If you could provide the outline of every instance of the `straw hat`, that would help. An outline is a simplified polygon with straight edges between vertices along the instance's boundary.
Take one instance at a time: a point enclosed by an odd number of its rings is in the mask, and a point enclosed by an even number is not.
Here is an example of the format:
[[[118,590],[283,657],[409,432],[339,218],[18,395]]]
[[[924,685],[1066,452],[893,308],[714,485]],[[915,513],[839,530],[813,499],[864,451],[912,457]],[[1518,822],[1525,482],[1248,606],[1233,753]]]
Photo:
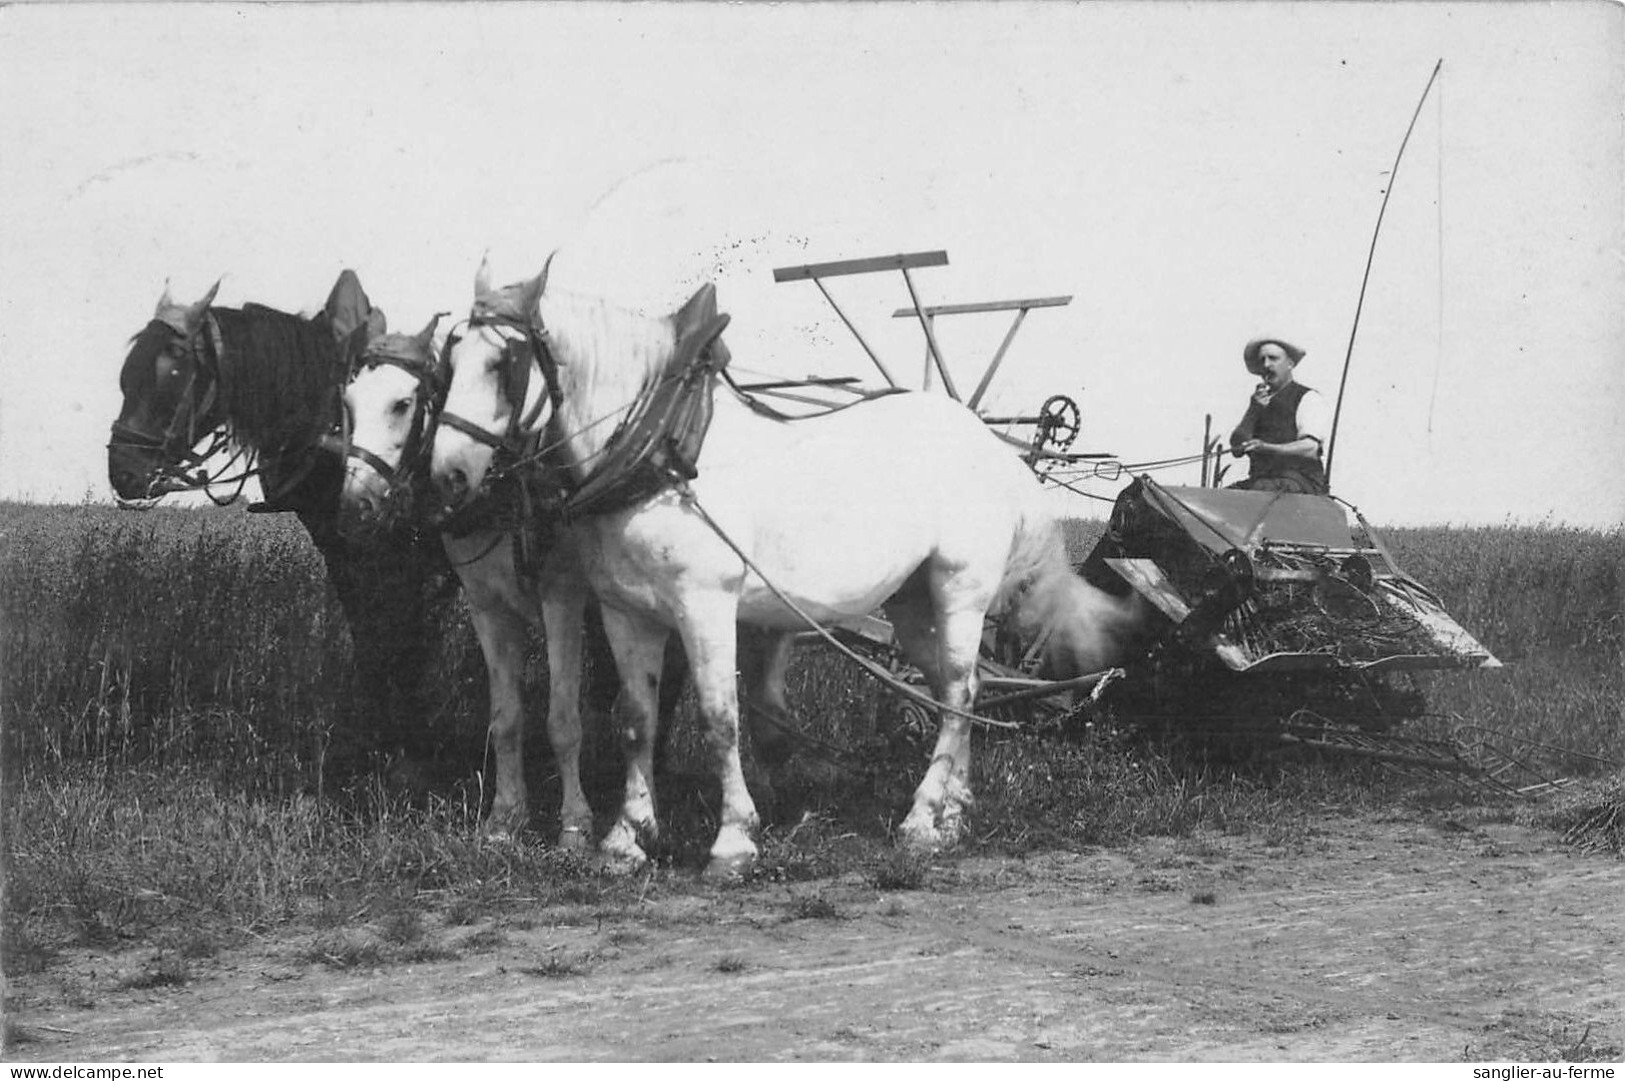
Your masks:
[[[1248,342],[1243,351],[1244,362],[1248,371],[1255,375],[1262,374],[1263,368],[1258,354],[1264,345],[1271,344],[1279,345],[1295,366],[1305,355],[1305,351],[1288,342],[1278,338],[1262,338]]]

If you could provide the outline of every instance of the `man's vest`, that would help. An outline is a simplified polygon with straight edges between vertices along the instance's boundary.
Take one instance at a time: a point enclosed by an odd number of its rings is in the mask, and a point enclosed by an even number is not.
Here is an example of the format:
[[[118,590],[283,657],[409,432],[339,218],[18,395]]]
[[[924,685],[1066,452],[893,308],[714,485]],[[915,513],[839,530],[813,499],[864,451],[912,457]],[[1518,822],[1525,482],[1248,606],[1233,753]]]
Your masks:
[[[1252,402],[1231,440],[1251,438],[1274,444],[1288,443],[1299,439],[1296,414],[1299,401],[1311,388],[1293,381],[1275,395],[1266,406]],[[1250,457],[1250,478],[1292,478],[1300,480],[1313,492],[1324,493],[1329,489],[1321,459],[1256,451]]]

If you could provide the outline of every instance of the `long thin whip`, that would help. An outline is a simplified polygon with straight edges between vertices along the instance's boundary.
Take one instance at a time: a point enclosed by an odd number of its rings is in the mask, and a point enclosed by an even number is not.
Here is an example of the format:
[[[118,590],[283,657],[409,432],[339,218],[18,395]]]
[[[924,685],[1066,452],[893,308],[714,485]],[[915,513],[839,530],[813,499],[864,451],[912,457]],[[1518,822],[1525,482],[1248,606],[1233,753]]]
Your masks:
[[[1375,251],[1384,215],[1396,182],[1401,160],[1426,100],[1442,67],[1443,59],[1439,58],[1432,72],[1411,119],[1397,153],[1384,194],[1371,241],[1339,383],[1331,432],[1328,440],[1325,467],[1326,479],[1330,481],[1338,426],[1349,369],[1360,317],[1374,260]]]

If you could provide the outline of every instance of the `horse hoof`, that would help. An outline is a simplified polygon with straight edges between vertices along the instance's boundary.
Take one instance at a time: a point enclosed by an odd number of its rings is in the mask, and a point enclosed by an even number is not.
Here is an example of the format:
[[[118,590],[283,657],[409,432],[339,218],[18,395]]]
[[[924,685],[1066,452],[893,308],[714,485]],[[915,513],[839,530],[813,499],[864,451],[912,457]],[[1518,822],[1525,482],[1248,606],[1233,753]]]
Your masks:
[[[944,845],[944,840],[937,826],[935,815],[917,806],[907,817],[899,828],[899,842],[906,850],[917,853],[928,854],[938,852]]]
[[[556,845],[562,850],[576,852],[584,852],[589,846],[589,833],[581,827],[573,826],[566,826],[561,829]]]
[[[616,823],[600,844],[599,851],[603,869],[612,874],[625,874],[637,871],[648,863],[648,857],[637,841],[637,831],[623,820]]]
[[[605,874],[618,877],[631,875],[643,869],[648,863],[647,856],[640,851],[635,853],[619,852],[605,852],[601,851],[599,855],[599,867]]]
[[[501,809],[493,808],[492,812],[478,826],[478,835],[481,840],[504,842],[515,840],[527,824],[528,816],[523,812],[511,809]]]
[[[905,822],[900,831],[900,844],[906,851],[918,855],[933,855],[948,847],[951,843],[933,823]]]
[[[958,814],[944,817],[937,830],[939,849],[949,849],[957,847],[968,831],[965,822]]]
[[[755,853],[743,853],[730,856],[715,856],[711,858],[703,874],[704,880],[712,882],[738,882],[745,878],[755,864]]]
[[[518,839],[518,827],[492,821],[487,821],[479,826],[479,832],[475,836],[485,844],[500,845],[515,844]]]
[[[712,881],[736,881],[744,877],[752,868],[758,856],[758,848],[753,838],[756,823],[753,818],[748,824],[724,827],[720,831],[710,850],[710,859],[703,878]]]

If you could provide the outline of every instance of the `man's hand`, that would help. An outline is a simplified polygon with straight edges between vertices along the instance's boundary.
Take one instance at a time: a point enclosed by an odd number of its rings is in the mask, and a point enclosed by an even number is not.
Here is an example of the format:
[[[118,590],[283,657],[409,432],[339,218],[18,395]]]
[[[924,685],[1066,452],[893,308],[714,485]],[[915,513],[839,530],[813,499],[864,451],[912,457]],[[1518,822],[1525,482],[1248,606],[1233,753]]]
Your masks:
[[[1309,437],[1303,437],[1286,443],[1270,443],[1254,438],[1250,438],[1233,445],[1232,450],[1237,457],[1262,452],[1277,455],[1315,459],[1320,458],[1321,448],[1319,440]]]

